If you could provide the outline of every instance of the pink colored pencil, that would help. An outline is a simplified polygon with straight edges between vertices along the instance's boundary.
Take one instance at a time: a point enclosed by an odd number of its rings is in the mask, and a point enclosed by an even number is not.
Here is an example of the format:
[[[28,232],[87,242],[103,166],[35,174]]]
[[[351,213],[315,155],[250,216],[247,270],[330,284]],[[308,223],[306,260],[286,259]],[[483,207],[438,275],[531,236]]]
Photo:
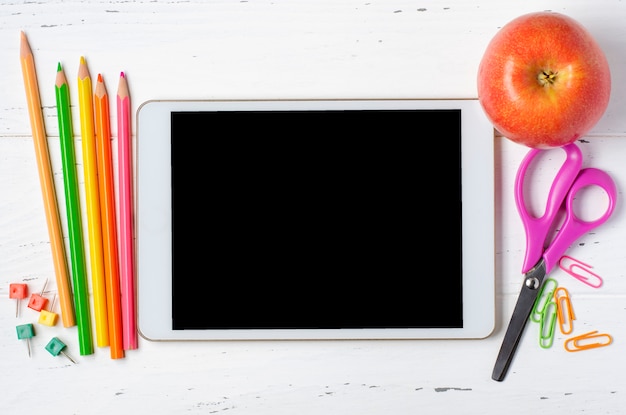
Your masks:
[[[120,75],[117,93],[118,153],[118,162],[120,233],[120,282],[122,310],[123,342],[124,350],[137,349],[137,337],[135,307],[134,272],[133,249],[133,210],[131,157],[132,159],[131,132],[131,111],[129,93],[126,78],[123,71]]]

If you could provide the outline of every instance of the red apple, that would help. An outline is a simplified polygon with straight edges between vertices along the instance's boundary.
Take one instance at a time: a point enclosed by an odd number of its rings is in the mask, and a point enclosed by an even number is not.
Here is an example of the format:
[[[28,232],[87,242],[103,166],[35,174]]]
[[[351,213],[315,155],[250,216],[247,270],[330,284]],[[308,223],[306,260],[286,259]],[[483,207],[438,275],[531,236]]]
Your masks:
[[[544,149],[562,146],[573,142],[587,133],[603,115],[609,102],[611,83],[610,69],[604,53],[592,36],[580,23],[570,17],[555,12],[536,12],[523,15],[511,21],[500,29],[487,46],[480,64],[477,77],[478,97],[487,116],[502,135],[515,142],[534,148]]]

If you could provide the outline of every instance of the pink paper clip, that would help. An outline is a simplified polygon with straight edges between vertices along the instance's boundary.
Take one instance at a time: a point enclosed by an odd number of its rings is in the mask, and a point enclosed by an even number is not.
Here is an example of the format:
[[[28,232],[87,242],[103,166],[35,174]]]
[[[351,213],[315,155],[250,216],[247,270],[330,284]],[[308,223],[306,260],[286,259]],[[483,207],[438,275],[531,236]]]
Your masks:
[[[589,270],[593,267],[567,255],[565,255],[560,258],[559,263],[559,267],[564,271],[575,278],[584,283],[594,288],[598,288],[602,286],[603,282],[602,278],[598,275]],[[563,263],[564,260],[569,260],[574,261],[568,267],[564,266]],[[575,269],[581,270],[585,272],[585,274],[580,274],[575,272]]]

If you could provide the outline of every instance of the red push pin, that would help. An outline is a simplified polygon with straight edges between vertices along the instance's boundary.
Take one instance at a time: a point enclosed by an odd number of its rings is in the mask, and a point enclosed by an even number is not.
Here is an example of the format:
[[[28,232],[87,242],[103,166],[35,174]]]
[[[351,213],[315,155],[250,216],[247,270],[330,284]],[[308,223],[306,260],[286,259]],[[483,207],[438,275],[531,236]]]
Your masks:
[[[26,284],[22,283],[11,283],[9,287],[9,297],[16,300],[16,317],[18,317],[19,311],[20,300],[26,298],[28,294],[28,289]]]
[[[48,280],[46,279],[44,286],[40,294],[34,293],[32,294],[29,302],[28,307],[34,310],[39,312],[43,309],[44,309],[48,301],[45,297],[43,297]]]

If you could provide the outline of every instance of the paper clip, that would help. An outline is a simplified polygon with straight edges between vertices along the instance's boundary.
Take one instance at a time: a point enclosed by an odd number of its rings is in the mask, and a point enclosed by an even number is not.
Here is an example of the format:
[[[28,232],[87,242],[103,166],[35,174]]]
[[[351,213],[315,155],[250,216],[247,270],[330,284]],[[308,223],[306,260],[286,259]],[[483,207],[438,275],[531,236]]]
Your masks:
[[[602,278],[598,275],[589,270],[594,267],[589,265],[567,255],[565,255],[560,258],[559,263],[559,267],[564,271],[575,278],[584,283],[594,288],[598,288],[602,286],[603,282]],[[574,262],[567,267],[562,264],[564,260],[570,260]],[[575,269],[585,271],[586,275],[577,273],[576,274]]]
[[[550,348],[553,343],[555,333],[555,329],[557,317],[557,304],[553,301],[549,301],[544,308],[540,322],[540,332],[539,345],[543,348]]]
[[[613,340],[611,335],[603,333],[599,334],[597,330],[596,330],[568,339],[564,344],[564,348],[569,352],[574,352],[607,346],[611,344]]]
[[[576,318],[575,317],[568,290],[563,287],[558,287],[554,293],[554,298],[557,308],[557,313],[560,330],[562,334],[570,334],[573,330],[573,322]]]
[[[558,285],[557,281],[551,278],[547,278],[545,282],[539,293],[535,302],[531,316],[532,320],[537,323],[541,322],[542,315],[549,302],[552,301],[553,296],[554,292]]]

